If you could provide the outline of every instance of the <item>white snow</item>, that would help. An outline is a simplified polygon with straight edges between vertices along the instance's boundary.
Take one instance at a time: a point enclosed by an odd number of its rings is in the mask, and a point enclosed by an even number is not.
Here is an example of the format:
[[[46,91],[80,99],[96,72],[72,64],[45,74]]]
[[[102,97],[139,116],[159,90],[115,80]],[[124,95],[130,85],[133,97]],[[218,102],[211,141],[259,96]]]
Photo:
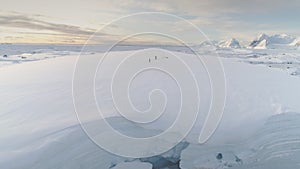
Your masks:
[[[284,114],[276,115],[269,118],[265,124],[252,136],[250,136],[246,141],[233,144],[222,144],[210,146],[203,146],[195,144],[189,145],[187,149],[183,150],[181,158],[181,169],[200,168],[210,169],[217,168],[249,169],[254,168],[267,169],[298,168],[300,159],[300,122],[299,124],[300,114],[292,113],[286,113]],[[223,157],[220,161],[216,157],[218,153],[222,153]]]
[[[182,52],[172,52],[183,59],[195,74],[197,81],[201,86],[200,91],[201,99],[199,116],[193,129],[186,139],[189,144],[187,147],[180,146],[154,159],[159,161],[162,157],[175,163],[177,158],[181,159],[180,164],[181,168],[252,168],[259,164],[265,169],[272,168],[296,168],[299,162],[300,122],[299,114],[290,112],[300,112],[299,100],[300,96],[300,77],[292,76],[283,69],[273,69],[265,65],[286,65],[288,61],[294,63],[289,66],[294,66],[295,72],[299,72],[299,51],[265,49],[257,51],[253,49],[240,49],[224,50],[220,49],[218,52],[224,65],[227,83],[227,99],[223,118],[219,127],[211,139],[206,144],[200,145],[196,143],[209,107],[210,95],[210,89],[207,75],[199,60],[195,56]],[[29,49],[18,54],[6,52],[11,60],[18,60],[17,55],[27,56],[26,60],[31,59],[37,61],[18,64],[11,62],[11,66],[1,66],[0,71],[0,166],[7,168],[75,168],[130,168],[138,166],[137,168],[151,168],[151,164],[138,159],[132,159],[115,156],[99,148],[87,137],[80,127],[74,111],[72,96],[72,77],[78,51],[65,50],[64,57],[54,58],[55,52],[51,51],[32,54]],[[122,59],[134,51],[114,51],[106,62],[104,70],[98,80],[100,85],[96,88],[99,104],[104,105],[105,116],[118,131],[131,135],[142,137],[154,135],[164,130],[171,125],[177,114],[179,93],[173,80],[164,74],[154,71],[145,72],[142,76],[137,78],[130,93],[133,105],[142,110],[150,106],[146,95],[155,86],[167,92],[168,100],[164,115],[156,122],[146,125],[134,125],[120,117],[113,107],[112,99],[105,87],[107,86],[115,67]],[[221,151],[225,158],[220,161],[214,157]],[[84,53],[85,57],[97,57],[99,53]],[[284,34],[276,39],[284,38],[288,39]],[[210,53],[203,51],[204,55],[209,57]],[[175,48],[171,51],[181,50],[181,48]],[[44,61],[45,56],[52,58]],[[142,56],[147,60],[149,56]],[[110,133],[103,131],[103,135]],[[8,58],[3,58],[2,62]]]

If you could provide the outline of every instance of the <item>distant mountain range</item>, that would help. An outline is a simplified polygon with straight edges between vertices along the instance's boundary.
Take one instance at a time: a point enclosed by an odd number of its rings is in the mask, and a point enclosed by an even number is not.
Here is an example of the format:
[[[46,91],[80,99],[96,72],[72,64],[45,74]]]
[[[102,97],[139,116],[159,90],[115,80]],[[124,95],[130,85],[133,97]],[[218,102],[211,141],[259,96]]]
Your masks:
[[[270,36],[265,34],[261,34],[257,39],[253,40],[249,46],[256,49],[260,49],[275,48],[281,47],[292,46],[292,44],[295,40],[296,38],[286,34],[278,34],[272,35]]]
[[[300,46],[300,37],[297,38],[286,34],[277,34],[273,35],[261,34],[250,43],[251,44],[241,45],[240,42],[236,39],[234,38],[226,40],[218,41],[205,41],[200,44],[200,47],[215,46],[213,47],[220,48],[235,48],[233,49],[242,48],[265,49],[289,48],[296,48]]]

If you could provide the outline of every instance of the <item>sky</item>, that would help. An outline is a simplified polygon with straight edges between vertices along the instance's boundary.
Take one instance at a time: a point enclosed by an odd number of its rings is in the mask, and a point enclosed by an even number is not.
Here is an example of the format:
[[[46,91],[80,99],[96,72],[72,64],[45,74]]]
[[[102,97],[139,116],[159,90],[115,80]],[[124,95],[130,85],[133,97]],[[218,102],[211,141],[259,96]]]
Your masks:
[[[112,43],[130,36],[127,40],[130,43],[138,44],[143,43],[172,43],[176,38],[186,43],[199,43],[207,38],[213,40],[222,40],[231,38],[235,38],[243,42],[249,42],[262,33],[273,34],[287,33],[293,36],[300,36],[300,0],[294,0],[285,1],[281,0],[188,0],[153,0],[149,1],[141,0],[53,0],[44,1],[40,0],[28,0],[24,1],[16,0],[1,0],[0,13],[0,43],[47,43],[70,44],[82,44],[86,42],[99,44]],[[156,12],[156,14],[150,15],[131,15],[143,12]],[[154,32],[157,34],[140,34],[144,32]],[[160,12],[171,14],[171,15],[158,14]],[[196,30],[192,25],[196,26],[200,30]]]

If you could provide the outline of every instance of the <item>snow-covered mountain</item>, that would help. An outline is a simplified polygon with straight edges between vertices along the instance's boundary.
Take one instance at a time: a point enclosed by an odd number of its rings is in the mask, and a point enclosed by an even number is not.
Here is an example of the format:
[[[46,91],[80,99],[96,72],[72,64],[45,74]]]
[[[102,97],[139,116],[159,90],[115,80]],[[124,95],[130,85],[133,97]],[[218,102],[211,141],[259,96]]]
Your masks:
[[[234,38],[224,41],[222,41],[217,45],[221,48],[241,48],[240,44],[238,40]]]
[[[264,39],[258,43],[254,48],[257,49],[266,49],[268,44],[268,41],[265,39]]]
[[[204,41],[198,46],[201,48],[233,48],[238,49],[236,48],[241,48],[241,46],[238,40],[234,38],[230,38],[232,39],[219,41],[214,40],[210,41]]]
[[[225,48],[237,49],[244,48],[248,46],[248,48],[257,49],[295,49],[295,47],[299,47],[300,45],[300,37],[296,37],[286,34],[279,34],[269,35],[262,33],[264,34],[261,34],[250,43],[249,45],[245,44],[241,44],[237,39],[233,38],[226,40],[217,41],[215,40],[207,41],[203,41],[201,44],[197,45],[199,48],[204,49],[227,49]]]
[[[286,34],[281,34],[269,35],[271,36],[264,34],[259,35],[256,39],[251,42],[250,47],[256,49],[276,48],[288,47],[290,43],[292,43],[296,38]]]
[[[290,42],[290,46],[295,46],[299,47],[300,45],[300,37],[296,39],[291,43]]]
[[[219,42],[215,40],[208,41],[210,40],[205,40],[207,41],[204,41],[197,46],[200,48],[209,48],[213,47],[214,48],[218,47],[218,44]]]

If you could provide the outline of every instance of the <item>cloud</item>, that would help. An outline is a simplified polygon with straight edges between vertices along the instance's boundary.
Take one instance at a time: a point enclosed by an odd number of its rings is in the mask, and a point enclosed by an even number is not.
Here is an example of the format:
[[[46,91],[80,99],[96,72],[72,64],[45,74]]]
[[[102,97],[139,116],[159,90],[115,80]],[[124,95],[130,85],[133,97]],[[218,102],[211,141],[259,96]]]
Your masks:
[[[32,40],[34,41],[37,39],[43,39],[43,41],[47,41],[48,38],[52,44],[53,39],[59,39],[59,43],[64,42],[70,42],[85,43],[89,37],[93,35],[93,42],[89,43],[103,43],[111,41],[111,39],[116,38],[116,35],[108,34],[110,33],[97,32],[97,29],[85,28],[78,26],[64,24],[56,23],[45,21],[41,19],[36,19],[44,16],[38,15],[28,15],[12,12],[8,14],[0,14],[0,26],[3,30],[7,30],[1,34],[4,35],[9,35],[12,37],[14,36],[23,37],[23,39],[29,39],[25,42]],[[109,29],[117,29],[117,25],[110,25]],[[13,38],[3,38],[7,40]]]
[[[21,13],[0,14],[0,28],[6,32],[1,34],[13,35],[7,31],[14,31],[18,37],[22,31],[21,36],[29,37],[25,34],[29,34],[34,37],[43,36],[52,37],[75,38],[86,39],[96,31],[99,25],[107,23],[119,17],[138,12],[165,12],[174,14],[183,17],[198,26],[213,39],[221,39],[233,36],[237,38],[250,39],[262,32],[279,31],[283,32],[285,31],[294,32],[299,35],[299,29],[300,25],[297,21],[300,14],[300,4],[299,0],[281,1],[283,0],[188,0],[184,1],[180,0],[153,0],[149,1],[143,0],[128,0],[124,1],[114,0],[107,0],[99,1],[95,0],[79,1],[81,0],[59,2],[61,0],[55,0],[47,2],[43,7],[36,7],[31,4],[43,4],[44,2],[33,0],[16,6],[12,1],[17,0],[6,0],[5,7],[6,12],[14,10]],[[190,28],[183,23],[167,20],[152,18],[146,19],[143,18],[127,22],[105,31],[97,34],[97,41],[108,41],[113,38],[120,36],[125,32],[136,31],[143,29],[144,22],[153,22],[153,26],[160,28],[158,31],[163,31],[165,27],[173,32],[185,34],[192,38],[194,37],[188,33]],[[63,20],[73,24],[75,25],[64,24]],[[52,19],[56,19],[54,23]],[[60,8],[57,8],[59,4]]]
[[[300,14],[299,7],[300,9],[300,4],[299,0],[281,1],[283,0],[188,0],[184,1],[180,0],[166,0],[162,1],[158,0],[147,1],[143,0],[130,0],[117,3],[120,1],[113,1],[114,5],[132,12],[154,11],[171,13],[185,18],[198,26],[206,32],[210,36],[215,39],[229,38],[227,37],[232,36],[239,38],[251,40],[253,37],[262,32],[268,32],[275,30],[288,33],[293,32],[299,32],[295,34],[300,34],[299,29],[300,25],[297,21]],[[189,28],[179,22],[180,23],[173,23],[178,25],[177,29],[172,31],[188,31]]]
[[[139,9],[145,11],[145,10],[152,11],[160,11],[185,14],[192,15],[200,16],[204,14],[213,16],[213,15],[217,16],[218,14],[231,13],[248,13],[250,12],[255,13],[259,12],[260,13],[267,13],[273,11],[280,10],[284,10],[288,11],[291,8],[300,7],[299,0],[281,1],[283,0],[220,0],[184,0],[186,1],[178,0],[168,0],[162,1],[158,0],[146,1],[131,0],[121,3],[122,6],[129,9]],[[117,5],[116,1],[114,1],[116,4]]]
[[[2,27],[6,27],[21,28],[35,30],[43,30],[68,34],[77,35],[90,35],[94,33],[96,31],[93,29],[84,29],[78,26],[74,26],[70,25],[53,23],[44,21],[27,16],[21,15],[7,15],[3,16],[4,15],[0,16],[0,26]]]

